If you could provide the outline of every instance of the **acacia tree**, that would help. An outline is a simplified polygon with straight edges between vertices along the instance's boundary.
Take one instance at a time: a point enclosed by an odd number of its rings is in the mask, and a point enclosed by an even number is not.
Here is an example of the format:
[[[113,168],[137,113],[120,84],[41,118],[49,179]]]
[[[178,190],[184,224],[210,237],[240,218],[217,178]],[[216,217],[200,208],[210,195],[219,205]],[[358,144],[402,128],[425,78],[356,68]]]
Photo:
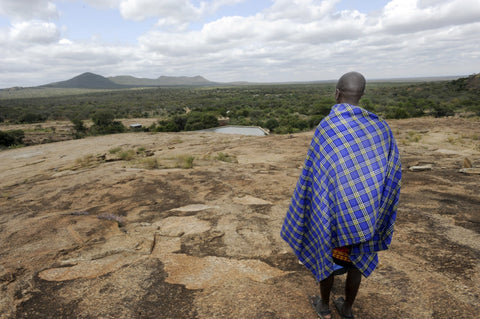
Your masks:
[[[113,112],[106,110],[99,110],[92,115],[92,120],[95,126],[96,125],[101,127],[105,127],[108,126],[112,124],[115,118]]]
[[[81,138],[85,136],[87,132],[87,128],[85,126],[83,121],[78,118],[75,118],[71,119],[72,124],[73,123],[75,132],[72,134],[75,139],[77,139]]]
[[[92,120],[94,124],[90,129],[90,133],[94,135],[99,134],[109,134],[120,133],[125,132],[126,128],[122,123],[118,121],[114,121],[115,117],[112,111],[106,110],[99,110],[92,115]]]

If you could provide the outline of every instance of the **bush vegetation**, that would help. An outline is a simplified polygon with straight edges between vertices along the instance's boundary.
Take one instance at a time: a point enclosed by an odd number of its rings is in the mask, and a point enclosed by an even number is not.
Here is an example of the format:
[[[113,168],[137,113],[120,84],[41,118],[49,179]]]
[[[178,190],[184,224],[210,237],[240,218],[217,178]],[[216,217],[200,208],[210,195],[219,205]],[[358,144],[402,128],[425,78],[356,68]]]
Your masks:
[[[20,145],[23,143],[23,139],[25,136],[25,134],[23,130],[11,130],[7,131],[0,131],[0,148],[7,147],[11,147],[16,145]]]
[[[194,88],[181,87],[153,88],[91,92],[75,95],[30,98],[0,99],[0,120],[12,123],[34,123],[49,120],[58,120],[71,119],[75,129],[75,137],[82,137],[88,134],[108,134],[127,131],[125,127],[114,119],[123,118],[158,118],[158,122],[142,130],[158,132],[174,132],[203,129],[219,125],[219,118],[228,117],[232,125],[251,125],[264,127],[275,133],[292,133],[314,128],[324,116],[328,114],[334,102],[334,82],[324,82],[323,83],[233,86]],[[480,116],[480,100],[479,75],[472,76],[451,81],[411,82],[368,82],[365,96],[361,100],[361,106],[384,117],[397,119],[426,116],[444,117],[462,113]],[[93,125],[87,129],[82,121],[92,119]]]

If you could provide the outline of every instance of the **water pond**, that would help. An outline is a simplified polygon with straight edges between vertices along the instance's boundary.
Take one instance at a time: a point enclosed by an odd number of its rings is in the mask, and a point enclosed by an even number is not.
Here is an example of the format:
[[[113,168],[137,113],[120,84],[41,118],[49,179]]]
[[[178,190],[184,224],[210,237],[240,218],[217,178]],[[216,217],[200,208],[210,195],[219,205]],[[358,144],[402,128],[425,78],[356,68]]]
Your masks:
[[[268,135],[268,132],[264,129],[260,127],[256,126],[239,126],[227,125],[229,126],[224,126],[213,128],[202,130],[199,132],[213,132],[225,134],[237,134],[244,135],[259,136],[263,136]]]

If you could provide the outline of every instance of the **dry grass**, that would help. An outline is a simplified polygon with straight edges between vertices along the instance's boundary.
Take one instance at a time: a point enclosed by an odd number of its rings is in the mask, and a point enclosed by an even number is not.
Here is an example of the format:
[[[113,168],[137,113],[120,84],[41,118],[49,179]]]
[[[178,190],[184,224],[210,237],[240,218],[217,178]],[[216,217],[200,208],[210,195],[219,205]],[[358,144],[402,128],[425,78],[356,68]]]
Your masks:
[[[180,155],[176,157],[176,167],[179,168],[189,169],[193,168],[193,163],[195,158],[194,156],[186,155]]]
[[[133,149],[129,149],[127,150],[123,150],[118,153],[118,155],[121,160],[128,161],[132,160],[136,157],[136,153]]]
[[[151,170],[156,169],[158,169],[160,166],[158,159],[154,157],[149,157],[145,158],[139,159],[138,164],[140,167]]]
[[[98,157],[92,154],[88,154],[81,158],[77,159],[76,158],[75,165],[78,168],[90,168],[95,167],[99,165],[101,161],[99,161]]]
[[[221,153],[216,154],[218,155],[213,159],[225,162],[234,163],[238,163],[238,161],[235,155],[231,155],[226,153],[219,152]]]
[[[110,155],[111,154],[115,154],[119,153],[122,149],[121,147],[116,147],[109,150]]]

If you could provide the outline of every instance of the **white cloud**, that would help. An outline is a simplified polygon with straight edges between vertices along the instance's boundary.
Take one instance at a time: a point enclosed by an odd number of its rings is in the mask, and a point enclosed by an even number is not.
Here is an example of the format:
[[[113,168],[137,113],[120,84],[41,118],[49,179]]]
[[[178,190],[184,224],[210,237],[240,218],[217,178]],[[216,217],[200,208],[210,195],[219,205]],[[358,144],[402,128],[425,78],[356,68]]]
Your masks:
[[[145,53],[153,53],[163,61],[168,60],[170,68],[178,60],[179,67],[194,64],[198,68],[200,64],[205,65],[216,65],[229,70],[236,69],[238,73],[256,76],[260,73],[269,74],[282,70],[289,71],[283,75],[285,79],[295,73],[299,75],[313,72],[312,68],[318,69],[318,65],[322,60],[335,56],[335,48],[341,50],[346,42],[341,42],[342,46],[330,46],[336,42],[358,39],[363,34],[363,27],[366,22],[366,16],[356,11],[345,11],[341,13],[335,13],[333,5],[336,1],[330,1],[319,6],[311,1],[304,1],[295,5],[299,6],[303,4],[299,11],[315,11],[314,18],[303,21],[297,21],[284,17],[280,18],[273,14],[277,9],[282,12],[278,7],[274,10],[247,17],[236,16],[224,17],[204,25],[201,30],[186,32],[167,32],[163,30],[150,31],[138,39]],[[309,10],[310,6],[315,6],[314,10]],[[203,61],[196,63],[190,61]],[[209,68],[210,74],[213,69]],[[302,65],[304,70],[300,71]]]
[[[64,45],[70,45],[74,43],[70,40],[65,38],[63,38],[59,40],[58,43]]]
[[[392,0],[387,4],[379,21],[379,28],[391,33],[406,33],[439,28],[452,25],[465,24],[480,21],[480,2],[477,0],[452,0],[448,1],[428,0]]]
[[[150,18],[157,18],[169,24],[182,24],[197,19],[202,13],[204,9],[204,3],[197,7],[188,0],[164,0],[160,1],[156,0],[125,0],[120,3],[120,12],[124,18],[137,21],[141,21]]]
[[[62,31],[46,18],[54,16],[56,11],[48,9],[54,1],[23,1],[15,8],[6,5],[6,0],[0,0],[0,12],[9,12],[8,17],[25,17],[24,21],[13,21],[10,28],[0,29],[0,44],[3,50],[0,60],[0,87],[26,84],[10,82],[15,79],[37,85],[69,78],[87,71],[105,75],[129,74],[141,77],[157,77],[161,75],[202,75],[213,81],[290,81],[332,79],[349,70],[359,70],[369,78],[387,77],[465,74],[475,73],[480,56],[480,2],[476,0],[392,0],[381,10],[368,14],[355,10],[336,11],[335,7],[340,0],[272,0],[269,8],[247,16],[235,15],[216,17],[224,6],[239,5],[250,0],[98,0],[85,0],[103,8],[117,7],[120,14],[131,23],[153,19],[151,28],[140,36],[136,45],[112,45],[112,41],[103,37],[80,43],[67,38]],[[44,6],[37,11],[53,14],[40,14],[44,19],[34,19],[26,13],[27,3]],[[194,21],[196,28],[190,27]],[[106,26],[98,26],[99,31]]]
[[[312,45],[319,45],[347,39],[353,39],[360,36],[366,19],[365,15],[355,12],[345,12],[339,13],[334,16],[324,8],[316,10],[309,10],[308,5],[312,5],[311,1],[304,1],[304,7],[297,10],[301,11],[317,11],[316,19],[306,20],[302,22],[290,20],[284,17],[278,19],[271,9],[265,14],[259,14],[247,17],[235,16],[224,17],[204,25],[200,31],[174,32],[159,30],[151,31],[140,37],[139,41],[146,50],[158,51],[165,55],[172,55],[216,53],[223,51],[230,52],[231,48],[243,51],[248,51],[261,46],[265,52],[275,53],[296,44],[304,43]],[[332,0],[328,7],[333,11]]]
[[[96,8],[102,8],[100,9],[109,8],[114,8],[118,7],[122,0],[83,0],[87,3],[92,6]]]
[[[152,0],[101,0],[105,2],[115,3],[115,1],[119,2],[119,10],[125,19],[136,21],[143,21],[150,18],[154,18],[158,20],[154,27],[180,31],[187,30],[189,25],[194,22],[198,22],[210,15],[214,14],[223,7],[235,5],[248,0],[212,0],[204,1],[182,0],[164,0],[160,1]]]
[[[323,18],[327,15],[333,13],[335,6],[340,0],[326,0],[322,1],[308,0],[275,0],[274,3],[266,12],[269,19],[288,19],[298,21],[310,21]]]
[[[0,87],[8,87],[18,85],[11,81],[18,77],[22,82],[21,86],[46,84],[51,82],[65,80],[87,71],[91,71],[104,75],[118,75],[117,70],[121,70],[132,61],[138,60],[139,58],[131,47],[125,47],[121,46],[85,43],[77,43],[63,39],[49,45],[37,45],[26,48],[19,46],[14,48],[10,47],[8,57],[0,57],[0,64],[2,67],[2,72],[5,72],[4,67],[9,68],[15,67],[16,71],[12,71],[13,76],[7,78],[2,80]],[[23,76],[17,76],[20,72]]]
[[[245,0],[213,0],[203,1],[181,0],[164,0],[160,1],[156,0],[102,0],[101,2],[113,4],[119,2],[119,9],[123,17],[126,19],[137,21],[142,21],[149,18],[155,18],[159,19],[158,25],[184,25],[196,21],[209,14],[213,14],[223,7],[235,5],[247,1]],[[95,0],[88,0],[93,3]]]
[[[39,43],[46,44],[56,42],[59,40],[60,33],[55,24],[50,22],[45,22],[33,20],[34,21],[27,21],[18,23],[14,23],[10,31],[10,37],[11,41],[15,42],[26,43]]]
[[[208,3],[207,2],[207,6],[212,13],[215,12],[222,7],[227,6],[229,6],[241,3],[247,1],[245,0],[214,0]]]
[[[58,18],[59,14],[55,4],[53,2],[46,0],[0,0],[0,16],[6,16],[14,20],[28,20],[33,19],[48,20]]]

